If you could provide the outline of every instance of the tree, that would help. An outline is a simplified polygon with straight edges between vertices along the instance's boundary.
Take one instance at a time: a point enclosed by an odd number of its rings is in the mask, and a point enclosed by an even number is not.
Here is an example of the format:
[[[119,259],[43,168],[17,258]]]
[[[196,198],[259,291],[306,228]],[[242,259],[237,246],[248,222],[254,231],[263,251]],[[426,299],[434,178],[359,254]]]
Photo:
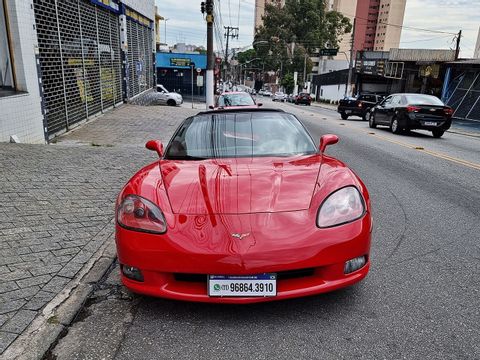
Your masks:
[[[337,48],[342,36],[352,31],[352,26],[348,18],[337,12],[332,11],[326,12],[325,0],[286,0],[283,7],[271,4],[265,5],[264,25],[258,28],[255,35],[254,46],[257,57],[261,58],[267,71],[277,71],[283,74],[297,72],[303,75],[306,57],[307,73],[311,72],[312,64],[309,57],[317,52],[316,50],[322,48]]]
[[[287,73],[283,78],[281,82],[281,84],[284,88],[285,93],[289,94],[293,92],[295,84],[294,83],[294,78],[292,74],[291,73]]]
[[[237,55],[238,62],[241,64],[246,64],[244,63],[248,62],[257,57],[255,49],[251,49],[241,52],[240,51]]]

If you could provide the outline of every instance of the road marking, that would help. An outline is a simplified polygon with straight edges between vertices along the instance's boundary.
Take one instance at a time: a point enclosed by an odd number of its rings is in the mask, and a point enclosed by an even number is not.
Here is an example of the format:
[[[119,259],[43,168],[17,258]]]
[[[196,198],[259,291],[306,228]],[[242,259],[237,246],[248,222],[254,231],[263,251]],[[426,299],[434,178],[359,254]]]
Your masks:
[[[385,136],[375,134],[374,132],[373,136],[389,142],[394,143],[403,147],[409,148],[415,150],[423,152],[432,156],[453,162],[459,164],[478,170],[480,170],[480,164],[454,157],[438,152],[425,149],[424,147],[418,146],[403,142],[391,139]],[[363,132],[369,133],[370,132],[361,129],[357,129],[350,127],[348,128],[353,129]]]
[[[346,126],[350,129],[360,132],[363,132],[376,137],[383,140],[396,144],[400,146],[425,153],[435,157],[439,158],[462,165],[473,169],[480,170],[480,164],[472,162],[458,158],[447,155],[439,152],[428,150],[423,147],[391,139],[391,138],[374,133],[369,130],[359,129],[351,126],[344,123],[339,123],[334,120],[336,119],[328,119],[336,125]]]

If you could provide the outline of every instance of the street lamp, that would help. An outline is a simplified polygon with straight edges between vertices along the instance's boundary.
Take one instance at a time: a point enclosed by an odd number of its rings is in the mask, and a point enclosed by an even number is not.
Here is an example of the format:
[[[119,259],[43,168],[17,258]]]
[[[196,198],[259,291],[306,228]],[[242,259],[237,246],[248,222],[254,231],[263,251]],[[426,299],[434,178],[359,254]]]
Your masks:
[[[165,44],[168,48],[167,39],[167,21],[171,19],[167,18],[164,18],[165,24],[164,23],[165,32],[164,30],[165,34]]]
[[[250,63],[256,60],[262,60],[259,58],[255,58],[250,60],[245,62],[246,63],[241,64],[241,67]],[[245,70],[244,68],[242,72],[242,69],[241,71],[243,79],[243,85],[245,85]]]

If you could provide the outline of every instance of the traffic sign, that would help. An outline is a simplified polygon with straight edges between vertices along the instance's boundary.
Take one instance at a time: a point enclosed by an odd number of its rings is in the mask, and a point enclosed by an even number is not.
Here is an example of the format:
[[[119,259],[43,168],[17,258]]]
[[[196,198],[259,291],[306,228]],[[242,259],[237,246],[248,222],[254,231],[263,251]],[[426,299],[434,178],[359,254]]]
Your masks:
[[[200,68],[196,68],[197,73],[201,73],[202,71],[202,69]]]
[[[319,56],[336,56],[338,53],[338,49],[320,49],[319,54]]]

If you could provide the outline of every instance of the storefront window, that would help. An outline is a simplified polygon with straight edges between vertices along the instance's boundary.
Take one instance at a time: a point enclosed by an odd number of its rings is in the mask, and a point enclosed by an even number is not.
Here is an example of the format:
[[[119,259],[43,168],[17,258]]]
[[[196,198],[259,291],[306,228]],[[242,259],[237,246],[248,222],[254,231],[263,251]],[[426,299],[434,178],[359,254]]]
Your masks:
[[[7,8],[5,0],[0,0],[0,96],[6,95],[10,92],[15,90],[15,84],[13,66],[10,46],[8,38],[9,34]]]

